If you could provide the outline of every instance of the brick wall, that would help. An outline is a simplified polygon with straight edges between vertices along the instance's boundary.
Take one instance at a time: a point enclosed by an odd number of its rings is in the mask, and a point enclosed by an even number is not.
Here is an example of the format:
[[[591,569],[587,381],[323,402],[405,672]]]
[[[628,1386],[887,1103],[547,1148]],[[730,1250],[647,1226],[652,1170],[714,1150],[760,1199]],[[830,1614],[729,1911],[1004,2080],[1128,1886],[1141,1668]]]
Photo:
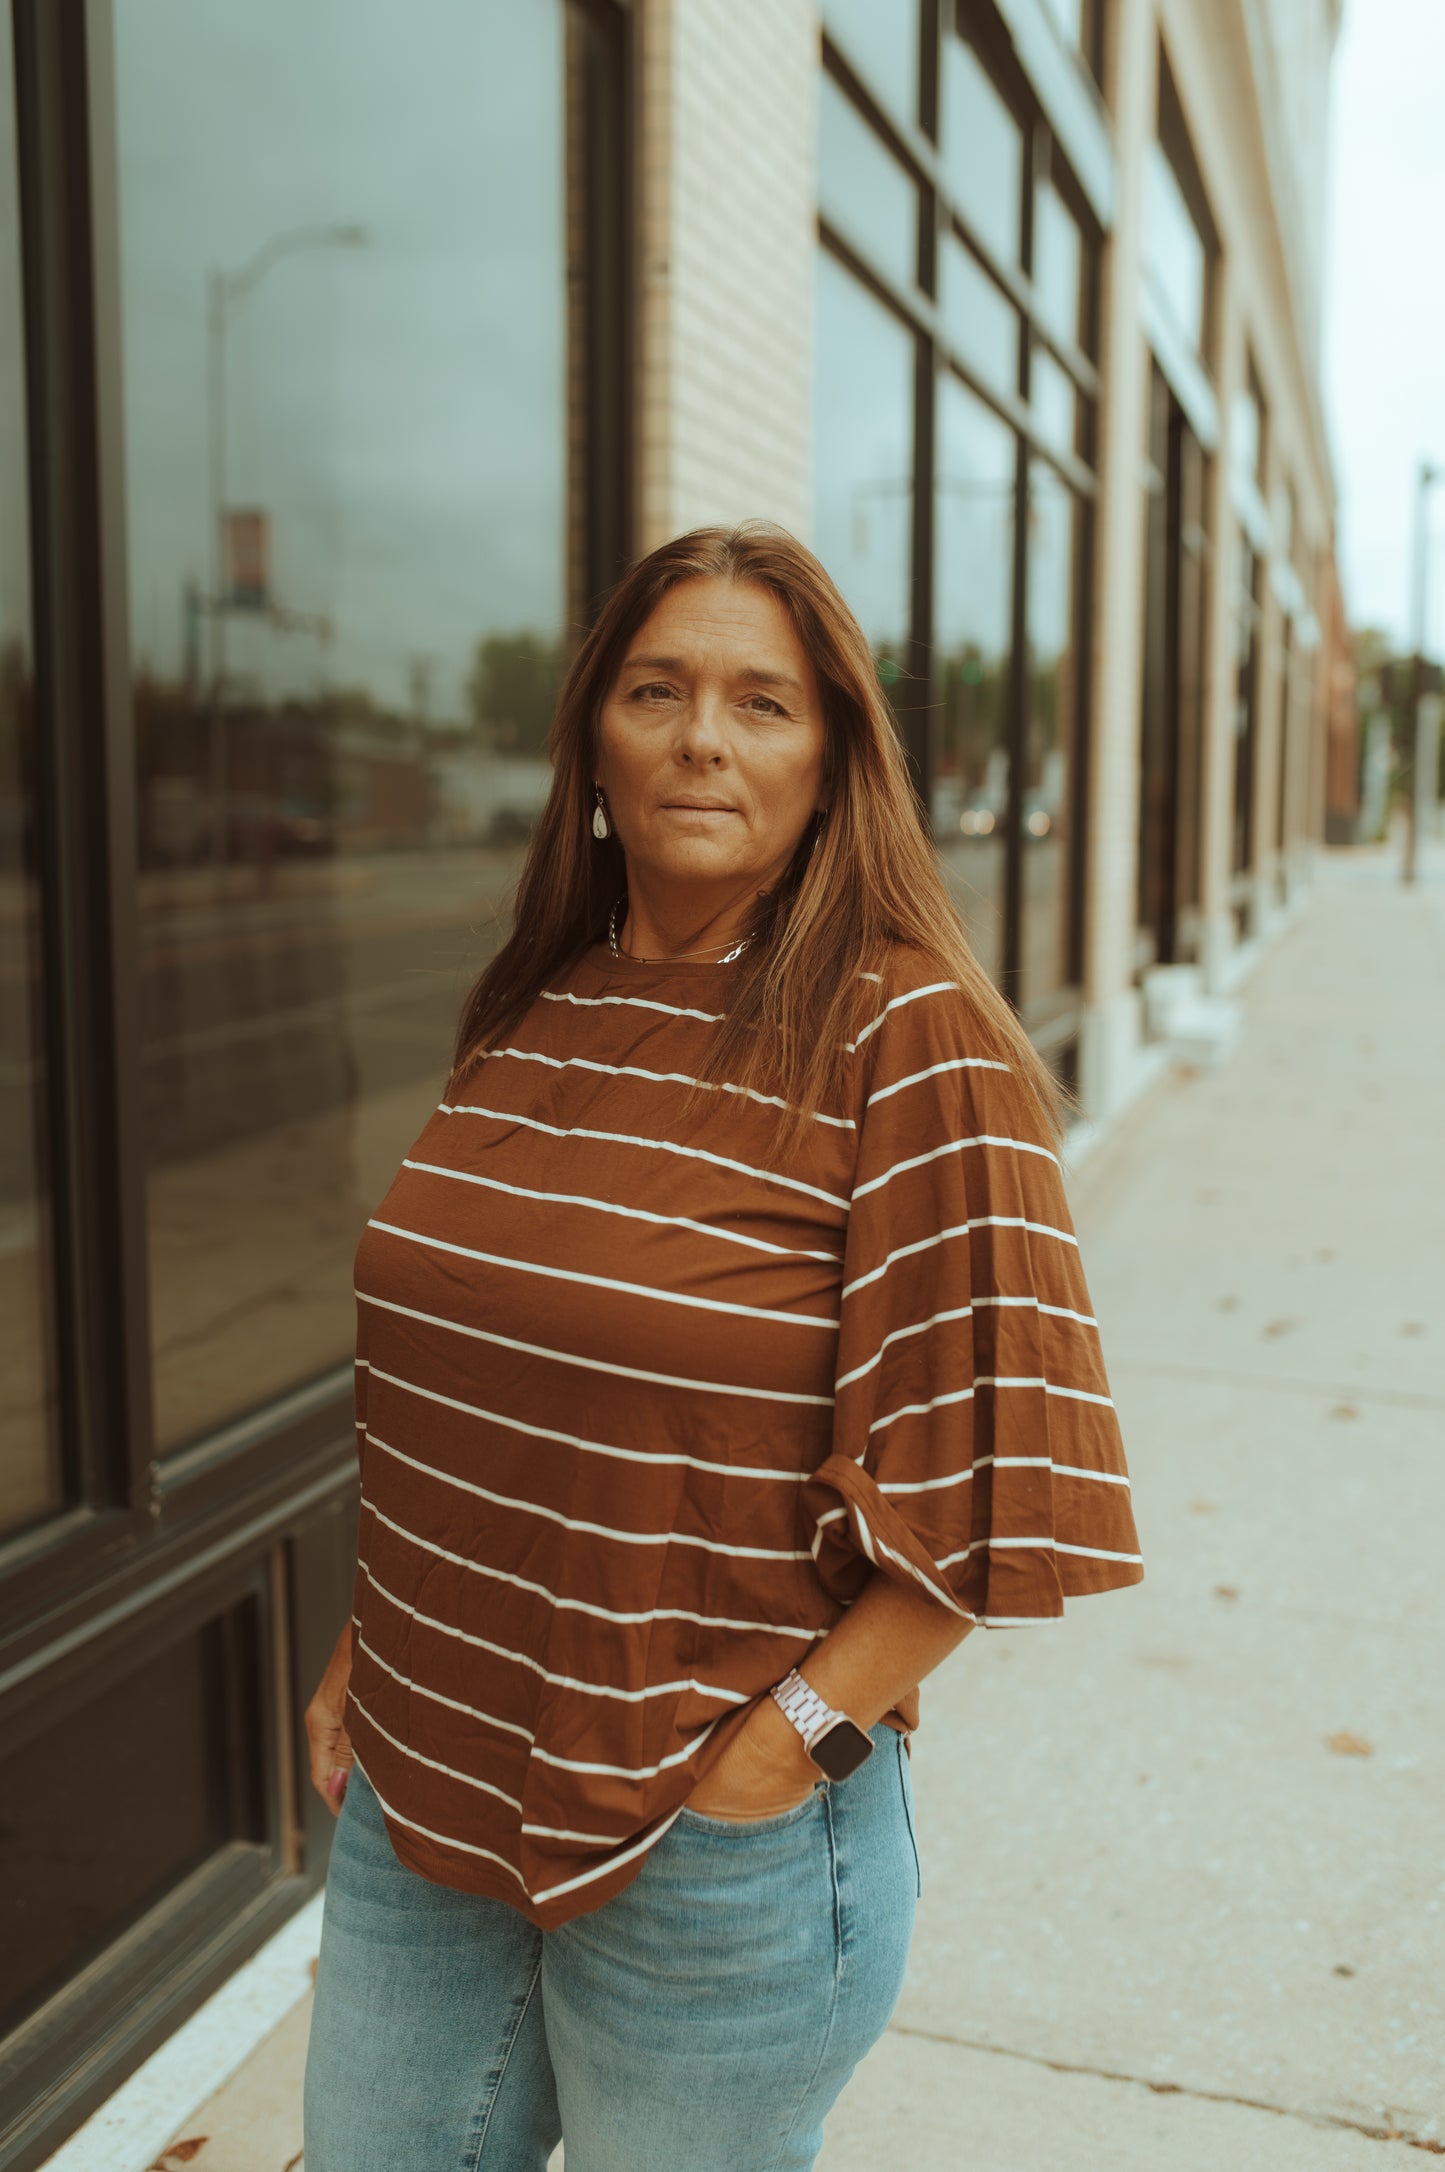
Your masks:
[[[806,537],[810,521],[811,351],[815,233],[818,13],[815,0],[643,0],[639,12],[639,205],[641,320],[638,339],[637,490],[640,548],[702,522],[769,516]]]

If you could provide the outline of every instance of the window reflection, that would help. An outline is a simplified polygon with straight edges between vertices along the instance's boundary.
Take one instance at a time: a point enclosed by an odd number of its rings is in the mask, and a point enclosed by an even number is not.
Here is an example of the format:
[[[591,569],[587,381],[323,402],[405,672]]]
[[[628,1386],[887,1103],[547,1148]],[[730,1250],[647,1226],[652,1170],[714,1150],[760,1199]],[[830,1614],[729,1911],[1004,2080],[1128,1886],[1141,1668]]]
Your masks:
[[[920,0],[891,0],[883,7],[875,0],[826,0],[823,9],[824,24],[882,104],[907,125],[914,124],[917,114],[920,42]]]
[[[26,414],[14,87],[10,41],[0,37],[0,986],[4,999],[0,1025],[0,1530],[15,1530],[60,1506],[62,1489],[55,1404],[49,1261],[49,1179],[44,1148],[43,1095],[45,1086],[40,968],[40,900],[36,868],[34,696],[26,443]]]
[[[1002,971],[1009,792],[1008,721],[1012,626],[1016,441],[1013,431],[951,375],[939,382],[939,444],[934,615],[940,715],[931,799],[933,828],[949,883],[980,961],[995,977]]]
[[[919,196],[916,186],[830,75],[824,74],[820,88],[819,187],[823,213],[878,271],[904,287],[915,285],[917,269]]]
[[[941,153],[948,184],[978,238],[1005,263],[1016,266],[1020,261],[1026,140],[1022,127],[985,70],[975,50],[958,35],[944,38],[941,93]]]
[[[1146,170],[1145,211],[1145,252],[1150,276],[1159,295],[1192,352],[1202,354],[1204,348],[1208,260],[1206,244],[1195,223],[1173,165],[1159,143],[1150,145]]]
[[[905,654],[910,630],[915,348],[912,335],[824,249],[818,253],[816,377],[814,395],[815,547],[879,655],[885,683],[894,683]]]
[[[1030,405],[1041,435],[1050,446],[1065,453],[1075,453],[1078,442],[1079,396],[1072,378],[1046,349],[1036,346],[1030,361]]]
[[[1080,508],[1073,492],[1041,461],[1032,462],[1029,485],[1029,549],[1027,590],[1028,702],[1021,821],[1023,864],[1022,994],[1026,1013],[1072,982],[1069,874],[1073,835],[1074,754],[1079,728],[1081,662],[1078,640],[1078,591]]]
[[[1044,181],[1036,187],[1032,244],[1032,276],[1039,310],[1049,328],[1061,340],[1072,345],[1081,344],[1081,316],[1083,293],[1084,243],[1078,224],[1051,183]]]
[[[403,40],[382,0],[317,0],[301,14],[270,0],[238,13],[169,0],[120,0],[116,11],[132,624],[139,773],[144,1063],[158,1435],[176,1446],[345,1358],[353,1337],[350,1262],[361,1222],[424,1118],[445,1068],[458,1000],[483,951],[499,939],[524,840],[548,785],[543,739],[561,664],[569,545],[565,189],[564,41],[583,32],[560,6],[476,10],[467,0],[425,0],[409,12]]]
[[[943,235],[940,253],[941,306],[947,335],[985,384],[1009,398],[1018,395],[1020,323],[1018,312],[969,251],[952,233]]]

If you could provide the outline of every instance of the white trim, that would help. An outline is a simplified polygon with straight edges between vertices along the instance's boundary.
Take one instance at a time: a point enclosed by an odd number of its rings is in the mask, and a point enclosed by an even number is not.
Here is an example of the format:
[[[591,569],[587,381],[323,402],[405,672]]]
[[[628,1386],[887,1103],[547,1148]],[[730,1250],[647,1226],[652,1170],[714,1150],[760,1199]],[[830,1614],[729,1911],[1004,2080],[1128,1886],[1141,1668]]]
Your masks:
[[[154,2163],[197,2113],[311,1990],[310,1966],[319,1949],[323,1894],[318,1891],[130,2075],[45,2162],[44,2172],[137,2172]]]

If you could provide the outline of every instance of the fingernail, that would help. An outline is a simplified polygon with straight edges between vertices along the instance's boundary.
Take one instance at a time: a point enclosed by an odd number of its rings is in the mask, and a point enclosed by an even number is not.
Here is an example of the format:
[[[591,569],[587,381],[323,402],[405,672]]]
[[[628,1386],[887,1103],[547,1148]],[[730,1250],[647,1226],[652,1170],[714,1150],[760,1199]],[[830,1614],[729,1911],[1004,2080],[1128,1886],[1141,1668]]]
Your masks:
[[[344,1790],[347,1779],[347,1768],[337,1767],[332,1770],[327,1782],[327,1792],[333,1796],[337,1796]]]

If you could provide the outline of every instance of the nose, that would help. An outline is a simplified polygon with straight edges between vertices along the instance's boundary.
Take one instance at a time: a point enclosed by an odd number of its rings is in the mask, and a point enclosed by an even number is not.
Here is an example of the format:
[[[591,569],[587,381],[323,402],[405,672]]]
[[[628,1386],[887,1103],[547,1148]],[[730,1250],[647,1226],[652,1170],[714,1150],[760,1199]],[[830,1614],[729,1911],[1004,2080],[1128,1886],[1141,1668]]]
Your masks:
[[[698,686],[685,706],[680,719],[677,751],[684,763],[703,768],[719,766],[727,757],[727,741],[724,726],[725,706],[721,695],[704,686]]]

